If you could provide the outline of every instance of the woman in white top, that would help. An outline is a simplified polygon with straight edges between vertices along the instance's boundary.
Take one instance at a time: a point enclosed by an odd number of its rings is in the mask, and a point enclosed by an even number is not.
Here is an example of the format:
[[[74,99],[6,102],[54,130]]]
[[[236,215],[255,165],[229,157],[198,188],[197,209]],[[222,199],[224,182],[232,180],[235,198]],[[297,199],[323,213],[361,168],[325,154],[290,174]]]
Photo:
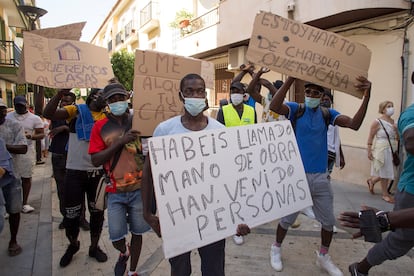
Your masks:
[[[390,203],[394,203],[394,199],[390,193],[386,190],[389,182],[394,179],[394,166],[392,160],[392,153],[398,149],[398,132],[394,121],[391,117],[394,113],[393,103],[390,101],[384,101],[379,104],[379,113],[382,115],[372,123],[367,143],[368,147],[368,159],[371,160],[371,177],[367,179],[367,183],[370,193],[374,195],[374,185],[379,181],[381,184],[383,200]],[[390,142],[388,141],[387,132],[390,139]],[[391,141],[392,149],[390,143]]]

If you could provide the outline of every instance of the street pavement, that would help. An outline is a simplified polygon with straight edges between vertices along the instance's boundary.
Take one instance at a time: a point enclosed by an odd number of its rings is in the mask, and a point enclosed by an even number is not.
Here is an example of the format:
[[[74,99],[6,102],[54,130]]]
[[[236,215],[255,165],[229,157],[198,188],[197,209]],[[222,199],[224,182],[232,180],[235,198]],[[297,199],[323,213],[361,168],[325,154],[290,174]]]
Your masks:
[[[80,237],[81,248],[74,257],[72,263],[65,268],[59,268],[59,260],[66,250],[67,242],[64,231],[57,228],[62,219],[59,210],[55,183],[52,177],[50,158],[45,164],[35,166],[34,170],[32,188],[29,198],[29,204],[35,207],[35,211],[29,214],[21,214],[21,221],[18,240],[24,251],[19,255],[14,257],[8,257],[7,248],[9,237],[8,221],[0,237],[0,275],[4,276],[13,275],[34,275],[38,276],[57,275],[113,275],[113,268],[117,260],[118,254],[109,240],[107,220],[105,221],[100,244],[101,248],[108,254],[108,262],[100,263],[87,255],[90,242],[89,232],[81,230]],[[320,229],[318,223],[300,214],[301,227],[289,230],[282,247],[282,256],[284,267],[283,272],[277,272],[272,269],[269,262],[270,243],[274,242],[275,236],[276,221],[252,229],[252,233],[245,238],[245,243],[240,246],[234,244],[231,237],[226,240],[226,274],[231,276],[236,275],[246,276],[251,275],[329,275],[315,265],[316,256],[315,251],[319,249],[320,239]],[[358,184],[345,183],[332,180],[332,184],[335,196],[334,212],[337,216],[342,211],[349,210],[358,211],[361,204],[372,206],[385,210],[390,210],[393,206],[381,200],[379,189],[376,196],[369,194],[364,179]],[[349,275],[348,265],[363,258],[372,245],[360,239],[356,240],[351,240],[351,229],[343,229],[338,225],[338,231],[335,235],[329,252],[333,260],[345,275]],[[143,247],[138,267],[138,275],[147,275],[162,276],[170,274],[169,263],[164,259],[161,240],[152,231],[143,235]],[[414,275],[413,250],[407,255],[393,261],[388,261],[370,271],[370,275]],[[192,275],[201,275],[200,268],[200,262],[197,250],[192,251]]]

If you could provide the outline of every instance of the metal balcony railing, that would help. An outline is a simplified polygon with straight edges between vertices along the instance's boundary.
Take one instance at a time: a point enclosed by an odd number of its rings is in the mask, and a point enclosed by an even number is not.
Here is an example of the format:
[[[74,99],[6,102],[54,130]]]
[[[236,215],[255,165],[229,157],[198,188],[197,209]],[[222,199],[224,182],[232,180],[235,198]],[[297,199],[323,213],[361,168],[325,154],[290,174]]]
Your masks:
[[[3,66],[11,66],[18,67],[20,62],[21,54],[21,50],[18,45],[15,44],[14,41],[10,41],[0,40],[0,65]]]
[[[140,27],[144,26],[145,24],[149,22],[153,19],[158,19],[156,18],[156,14],[158,7],[158,3],[155,1],[150,1],[140,12]]]
[[[108,52],[112,51],[112,45],[113,47],[112,42],[112,41],[111,39],[108,43],[107,47],[108,51]]]
[[[123,43],[123,39],[122,34],[123,33],[119,32],[116,34],[115,43],[116,46],[122,43]]]
[[[191,28],[191,32],[195,32],[214,25],[218,23],[219,23],[219,11],[217,6],[216,8],[215,8],[200,16],[190,21]]]
[[[135,30],[133,32],[133,21],[131,20],[130,22],[125,25],[124,30],[125,34],[125,38],[126,40],[129,36],[133,35],[132,34]]]

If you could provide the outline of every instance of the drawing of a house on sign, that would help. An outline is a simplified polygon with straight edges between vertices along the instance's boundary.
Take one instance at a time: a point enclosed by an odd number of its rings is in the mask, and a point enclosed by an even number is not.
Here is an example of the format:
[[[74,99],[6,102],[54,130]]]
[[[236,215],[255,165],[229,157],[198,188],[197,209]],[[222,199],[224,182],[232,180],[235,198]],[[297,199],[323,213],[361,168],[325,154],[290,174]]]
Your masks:
[[[76,60],[80,60],[80,48],[79,48],[75,46],[71,43],[69,42],[67,42],[56,48],[57,51],[59,56],[59,60],[72,60],[70,61]]]

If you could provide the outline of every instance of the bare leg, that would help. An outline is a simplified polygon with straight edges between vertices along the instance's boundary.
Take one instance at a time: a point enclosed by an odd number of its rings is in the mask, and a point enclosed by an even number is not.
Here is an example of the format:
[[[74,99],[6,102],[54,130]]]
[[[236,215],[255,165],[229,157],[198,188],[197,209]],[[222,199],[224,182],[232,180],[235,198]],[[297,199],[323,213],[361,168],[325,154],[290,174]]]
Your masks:
[[[23,177],[21,178],[22,182],[23,198],[23,205],[27,205],[28,197],[31,189],[32,179],[30,178],[23,178]]]
[[[281,244],[283,241],[286,235],[288,230],[283,228],[283,227],[279,226],[281,225],[279,223],[277,228],[276,235],[276,243]]]

